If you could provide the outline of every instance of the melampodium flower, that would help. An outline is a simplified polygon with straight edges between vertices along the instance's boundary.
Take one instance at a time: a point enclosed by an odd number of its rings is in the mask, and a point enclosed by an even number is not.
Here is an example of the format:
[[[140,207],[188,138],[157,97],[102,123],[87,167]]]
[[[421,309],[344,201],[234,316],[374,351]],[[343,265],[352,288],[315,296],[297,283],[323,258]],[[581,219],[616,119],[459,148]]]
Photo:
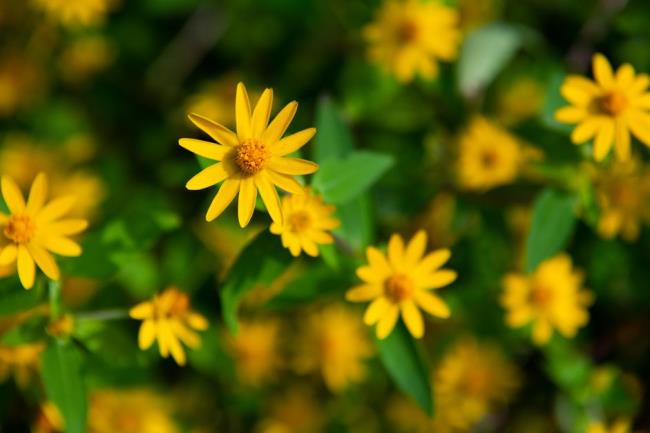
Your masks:
[[[364,29],[364,35],[370,46],[368,51],[370,59],[395,75],[400,82],[410,82],[417,73],[425,79],[435,78],[438,73],[438,60],[450,61],[456,57],[461,35],[458,26],[459,16],[456,10],[446,6],[437,1],[407,0],[386,0],[376,16],[375,21]]]
[[[588,425],[587,429],[587,433],[628,433],[630,430],[630,422],[626,420],[619,420],[614,423],[609,428],[601,422],[593,422]]]
[[[107,14],[112,6],[112,0],[33,0],[36,7],[46,13],[53,19],[60,22],[66,26],[76,26],[80,25],[85,26],[101,24]]]
[[[592,296],[590,292],[582,289],[583,276],[581,272],[572,269],[571,258],[566,254],[561,254],[541,263],[532,275],[510,274],[504,278],[503,283],[505,291],[501,299],[501,303],[507,311],[506,321],[509,326],[515,328],[533,324],[532,339],[538,345],[546,344],[550,339],[555,329],[562,335],[568,338],[574,337],[579,328],[583,326],[588,322],[589,316],[587,308],[592,303]]]
[[[33,182],[27,203],[15,182],[7,176],[2,176],[2,195],[11,214],[7,215],[0,213],[0,226],[3,230],[3,239],[0,239],[0,266],[4,266],[17,262],[17,270],[22,286],[28,289],[34,285],[36,265],[51,279],[57,281],[60,277],[60,272],[57,264],[50,252],[64,256],[80,256],[82,251],[80,246],[67,237],[79,233],[87,227],[87,221],[80,219],[60,219],[69,213],[75,203],[74,197],[68,196],[56,199],[46,204],[47,192],[47,180],[45,175],[40,173]]]
[[[310,161],[286,156],[304,146],[316,133],[316,128],[309,128],[282,138],[297,109],[297,102],[291,102],[285,106],[269,125],[273,95],[272,89],[266,89],[260,97],[252,113],[246,89],[240,82],[237,87],[235,108],[237,129],[236,134],[220,124],[196,114],[189,114],[190,120],[198,127],[213,138],[217,143],[185,138],[178,140],[181,146],[198,155],[217,162],[200,172],[187,182],[186,187],[191,190],[198,190],[211,187],[223,181],[215,198],[207,211],[206,220],[211,221],[218,217],[239,193],[238,214],[240,226],[245,227],[251,219],[255,206],[258,191],[273,221],[282,223],[282,214],[280,200],[274,185],[290,193],[302,194],[303,188],[292,176],[311,174],[318,170],[318,165]]]
[[[338,227],[340,222],[331,216],[335,210],[334,206],[324,204],[320,197],[314,194],[307,188],[303,194],[297,194],[283,197],[282,206],[283,222],[273,222],[270,228],[271,232],[281,236],[283,246],[289,249],[292,255],[296,257],[300,255],[301,250],[313,257],[318,256],[319,252],[318,244],[330,244],[334,242],[334,238],[328,232]]]
[[[627,160],[630,155],[630,133],[646,145],[650,147],[650,92],[647,91],[650,84],[650,77],[644,73],[636,75],[633,67],[629,64],[622,65],[615,73],[607,59],[601,54],[595,54],[593,58],[593,72],[595,81],[581,76],[573,75],[566,78],[561,88],[561,93],[571,106],[562,108],[554,115],[559,122],[577,124],[570,137],[574,144],[580,144],[588,141],[595,137],[593,148],[594,158],[598,161],[603,160],[614,144],[616,156],[620,160]]]
[[[45,344],[41,342],[37,342],[13,346],[0,346],[0,382],[4,382],[12,374],[16,383],[21,388],[26,388],[29,384],[32,378],[37,375],[40,365],[41,354],[45,348]]]
[[[279,356],[278,343],[280,332],[279,322],[273,319],[266,319],[247,322],[241,322],[238,333],[227,338],[230,351],[236,363],[238,379],[248,385],[258,386],[271,379],[277,371],[281,361]]]
[[[367,248],[368,265],[357,268],[357,276],[365,282],[349,290],[346,294],[346,300],[354,302],[373,300],[365,312],[364,321],[368,326],[377,323],[376,331],[378,339],[384,339],[391,333],[401,313],[403,319],[410,333],[418,339],[424,335],[424,323],[420,309],[436,317],[445,318],[450,316],[450,309],[440,298],[430,291],[449,285],[456,279],[457,275],[455,271],[439,268],[447,262],[451,254],[448,249],[441,249],[425,255],[427,236],[425,231],[420,230],[406,246],[401,236],[394,234],[389,240],[387,257],[374,247]]]
[[[161,356],[167,358],[170,353],[175,361],[181,366],[186,364],[186,357],[181,342],[191,348],[196,348],[200,346],[200,337],[193,330],[202,331],[208,329],[208,322],[205,317],[191,309],[189,296],[174,287],[170,287],[161,293],[155,295],[152,300],[141,303],[132,308],[129,312],[130,317],[143,321],[139,333],[139,347],[143,350],[148,349],[157,339]]]

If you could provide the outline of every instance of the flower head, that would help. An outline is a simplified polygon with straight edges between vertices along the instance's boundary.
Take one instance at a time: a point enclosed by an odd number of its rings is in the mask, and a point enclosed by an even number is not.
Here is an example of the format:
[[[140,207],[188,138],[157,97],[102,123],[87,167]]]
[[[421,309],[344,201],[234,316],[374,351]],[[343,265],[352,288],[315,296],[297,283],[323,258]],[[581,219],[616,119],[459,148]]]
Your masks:
[[[271,319],[266,319],[241,323],[237,335],[229,337],[228,345],[237,365],[237,371],[240,381],[246,384],[257,386],[270,379],[280,365],[279,349],[278,345],[280,327],[278,321]]]
[[[582,289],[583,274],[573,269],[571,259],[568,255],[562,254],[545,261],[539,265],[532,275],[509,274],[504,278],[503,283],[505,290],[501,300],[502,304],[507,311],[506,321],[509,326],[514,328],[532,324],[533,328],[532,337],[534,342],[539,345],[546,344],[550,339],[555,328],[564,337],[574,337],[578,330],[588,322],[589,316],[587,309],[593,299],[591,293]]]
[[[169,287],[164,291],[154,296],[152,300],[140,303],[132,308],[129,313],[130,317],[143,321],[139,333],[139,347],[143,350],[148,349],[157,339],[161,356],[167,358],[170,353],[175,361],[181,366],[186,364],[186,357],[181,342],[191,348],[196,348],[200,346],[200,338],[194,331],[202,331],[208,329],[208,322],[206,318],[191,309],[189,296],[174,287]]]
[[[630,422],[622,419],[615,422],[608,428],[604,423],[600,422],[592,422],[588,425],[587,429],[587,433],[628,433],[630,430]]]
[[[74,197],[69,196],[56,199],[47,204],[47,180],[45,174],[39,174],[33,182],[27,202],[15,182],[7,176],[2,177],[2,194],[10,213],[7,215],[0,213],[0,227],[2,231],[0,238],[0,266],[4,266],[17,262],[17,269],[22,286],[28,289],[34,285],[36,265],[51,279],[57,281],[60,277],[60,272],[57,264],[50,252],[64,256],[80,256],[82,247],[67,237],[82,232],[87,226],[87,221],[80,219],[60,219],[69,213],[75,203]]]
[[[44,12],[51,18],[62,23],[63,25],[71,27],[78,26],[87,26],[101,24],[114,3],[110,0],[33,0],[35,6]]]
[[[369,325],[377,324],[377,338],[384,339],[391,333],[401,313],[402,318],[411,334],[418,339],[424,335],[424,323],[420,309],[436,317],[445,318],[450,316],[450,309],[440,298],[430,291],[449,285],[456,279],[457,275],[455,271],[440,268],[449,260],[451,253],[446,249],[441,249],[425,255],[427,239],[426,231],[420,230],[406,246],[401,236],[394,234],[389,240],[387,257],[375,247],[369,247],[367,251],[368,265],[357,268],[357,276],[365,282],[349,290],[346,294],[346,299],[353,302],[372,301],[365,313],[364,322]]]
[[[283,197],[282,204],[283,222],[273,222],[270,228],[271,232],[281,236],[283,246],[289,249],[292,255],[297,257],[303,249],[309,255],[314,257],[319,255],[318,244],[330,244],[334,242],[334,238],[327,232],[339,226],[340,222],[331,216],[335,209],[334,206],[324,204],[321,199],[306,189],[305,194],[287,196]]]
[[[438,60],[451,60],[455,58],[460,40],[460,32],[458,26],[459,17],[457,11],[436,1],[408,0],[386,0],[377,13],[375,21],[364,29],[364,35],[369,44],[369,57],[403,82],[409,82],[418,74],[427,79],[435,78],[438,73]]]
[[[576,144],[584,143],[594,138],[593,153],[597,161],[603,160],[614,145],[616,155],[619,160],[627,160],[630,156],[630,133],[650,147],[650,93],[648,89],[650,78],[647,74],[635,74],[634,68],[629,64],[624,64],[614,72],[608,60],[601,54],[595,54],[593,58],[593,72],[595,81],[581,76],[573,75],[566,78],[561,88],[561,93],[571,105],[558,110],[555,115],[558,121],[570,124],[577,124],[571,135],[571,140]]]
[[[40,366],[40,360],[41,354],[45,348],[45,344],[41,342],[31,343],[14,346],[0,346],[0,382],[5,381],[11,373],[13,375],[17,385],[22,388],[26,388],[33,376],[37,374]]]
[[[191,121],[218,142],[216,143],[184,138],[179,141],[180,145],[193,153],[217,162],[202,171],[187,182],[186,187],[191,190],[205,189],[223,181],[217,194],[207,212],[206,219],[211,221],[218,217],[239,193],[238,208],[239,223],[243,228],[249,223],[254,210],[258,191],[273,221],[282,223],[282,214],[280,200],[275,185],[290,193],[302,194],[304,188],[291,176],[311,174],[318,170],[318,165],[310,161],[286,156],[305,145],[315,135],[315,128],[309,128],[282,138],[296,111],[297,105],[296,101],[288,103],[269,124],[273,95],[273,90],[265,89],[252,112],[245,86],[240,82],[237,87],[235,109],[237,129],[236,134],[220,124],[196,114],[188,115]]]

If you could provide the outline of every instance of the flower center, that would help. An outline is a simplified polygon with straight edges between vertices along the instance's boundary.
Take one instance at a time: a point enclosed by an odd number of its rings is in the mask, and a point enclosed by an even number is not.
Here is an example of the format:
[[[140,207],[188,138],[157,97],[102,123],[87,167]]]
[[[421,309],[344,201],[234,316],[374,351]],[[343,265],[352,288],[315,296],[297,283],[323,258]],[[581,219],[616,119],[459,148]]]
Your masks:
[[[602,113],[610,115],[616,115],[620,113],[627,107],[628,101],[626,97],[622,92],[616,91],[612,91],[600,97],[598,101],[598,105]]]
[[[485,151],[481,156],[481,161],[482,165],[486,168],[490,168],[494,167],[498,159],[497,155],[495,152],[489,151]]]
[[[298,211],[290,215],[288,219],[289,224],[292,232],[296,232],[299,233],[307,230],[311,225],[311,219],[310,215],[306,212],[302,211]]]
[[[413,284],[411,280],[408,276],[401,274],[395,274],[384,281],[384,294],[391,300],[396,303],[398,303],[410,297],[413,292]]]
[[[406,43],[414,41],[418,35],[418,29],[416,25],[411,21],[405,21],[397,28],[397,39],[402,43]]]
[[[254,139],[247,139],[236,148],[235,162],[244,174],[249,175],[255,174],[262,169],[267,158],[268,153],[265,145],[262,143]]]
[[[463,385],[464,385],[464,391],[473,396],[480,396],[484,394],[486,390],[487,386],[487,377],[484,371],[473,369],[474,370],[467,371]]]
[[[7,238],[18,244],[25,244],[30,242],[34,235],[36,227],[28,215],[12,215],[9,220],[4,230],[4,233]]]
[[[545,307],[549,305],[552,301],[553,297],[553,292],[548,288],[544,286],[536,286],[531,293],[531,299],[532,303],[533,303],[539,307]]]

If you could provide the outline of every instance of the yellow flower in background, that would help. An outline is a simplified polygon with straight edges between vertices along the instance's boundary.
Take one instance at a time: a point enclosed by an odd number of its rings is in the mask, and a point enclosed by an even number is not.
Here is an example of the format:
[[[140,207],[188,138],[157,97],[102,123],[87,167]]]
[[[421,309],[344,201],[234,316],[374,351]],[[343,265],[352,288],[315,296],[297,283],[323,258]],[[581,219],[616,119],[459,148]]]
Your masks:
[[[456,271],[441,269],[451,256],[450,250],[441,249],[425,255],[427,240],[426,231],[420,230],[406,246],[401,236],[395,234],[389,239],[387,256],[374,247],[368,247],[367,251],[368,265],[357,268],[357,275],[364,283],[349,290],[346,294],[346,300],[354,302],[372,301],[364,316],[364,322],[368,325],[378,324],[376,331],[378,339],[384,339],[390,334],[401,315],[410,333],[416,338],[421,338],[424,334],[424,322],[420,309],[436,317],[445,318],[450,316],[450,309],[440,298],[430,291],[451,284],[457,277]]]
[[[465,32],[470,32],[476,28],[486,24],[494,20],[499,15],[502,8],[502,0],[458,0],[458,8],[460,16],[460,25],[464,33]]]
[[[238,377],[241,382],[248,385],[259,386],[273,378],[281,364],[279,349],[280,323],[273,319],[259,319],[255,321],[246,321],[239,323],[239,329],[236,335],[227,337],[228,347],[235,361]]]
[[[635,158],[623,162],[618,161],[605,168],[587,167],[591,173],[595,187],[597,200],[601,211],[598,223],[598,232],[603,238],[611,239],[619,235],[627,241],[634,241],[638,238],[642,224],[650,223],[650,170],[640,161]]]
[[[24,344],[16,346],[0,346],[0,382],[6,381],[10,375],[13,375],[15,381],[18,386],[23,389],[28,386],[32,378],[37,375],[40,367],[40,360],[41,354],[45,348],[45,343],[41,342]]]
[[[73,27],[76,26],[88,26],[101,24],[112,7],[115,2],[111,0],[32,0],[35,7],[45,13],[52,19],[59,22],[65,26]]]
[[[68,82],[77,84],[86,81],[94,75],[110,66],[115,56],[115,50],[113,46],[107,38],[100,36],[87,36],[74,41],[66,48],[61,55],[59,62],[61,74],[64,80]]]
[[[434,378],[436,424],[439,428],[434,431],[456,430],[461,431],[468,431],[478,422],[496,409],[508,403],[519,386],[519,375],[515,365],[509,362],[497,346],[487,343],[480,343],[472,338],[462,338],[451,347],[438,365]]]
[[[10,54],[0,59],[0,118],[12,116],[18,110],[29,105],[38,94],[43,86],[41,73],[34,63],[25,57],[17,54]]]
[[[628,433],[630,430],[630,422],[626,420],[618,420],[608,427],[602,422],[593,422],[589,424],[586,433]]]
[[[165,359],[171,354],[176,363],[182,366],[186,364],[186,355],[181,343],[193,349],[200,347],[200,337],[195,331],[202,331],[208,329],[208,322],[205,317],[191,309],[189,296],[174,287],[170,287],[161,293],[157,294],[149,301],[143,302],[133,307],[129,312],[131,318],[143,321],[139,331],[139,348],[146,351],[157,339],[160,355]]]
[[[523,163],[526,159],[525,152],[517,138],[486,119],[479,117],[474,119],[459,138],[458,147],[457,173],[459,185],[465,189],[483,191],[514,182],[517,178]]]
[[[198,127],[213,138],[217,143],[185,138],[178,140],[181,146],[200,156],[217,162],[203,170],[187,182],[186,187],[191,190],[207,189],[223,181],[206,214],[206,220],[211,221],[219,216],[239,193],[238,217],[241,228],[247,226],[253,214],[258,191],[273,221],[282,223],[282,214],[280,200],[275,185],[288,192],[302,194],[303,188],[292,176],[311,174],[318,170],[318,165],[306,160],[286,156],[303,147],[315,134],[315,128],[309,128],[282,138],[297,109],[297,102],[291,102],[280,111],[273,121],[269,123],[272,105],[273,92],[270,88],[263,91],[252,113],[245,86],[240,82],[237,87],[235,110],[237,129],[236,134],[225,127],[197,114],[190,114],[189,118]]]
[[[594,139],[593,149],[594,159],[602,161],[614,145],[616,156],[619,160],[627,160],[630,156],[630,133],[646,145],[650,147],[650,93],[648,89],[650,78],[647,74],[635,74],[634,68],[629,64],[622,65],[614,72],[608,60],[601,54],[594,54],[593,59],[593,72],[595,80],[572,74],[566,78],[561,88],[562,95],[572,105],[558,110],[555,115],[556,119],[562,123],[577,124],[571,135],[572,143],[579,144]]]
[[[81,247],[75,242],[69,239],[69,236],[75,235],[86,229],[88,223],[82,219],[60,219],[72,210],[75,203],[74,197],[62,197],[47,203],[47,180],[45,174],[39,174],[33,182],[27,203],[15,182],[8,176],[2,176],[2,194],[10,213],[9,215],[0,213],[0,226],[3,230],[3,238],[0,242],[0,266],[5,266],[16,262],[18,274],[22,285],[27,289],[33,287],[37,265],[51,280],[58,280],[60,276],[59,268],[51,253],[73,257],[81,255]]]
[[[500,302],[507,311],[506,322],[511,327],[516,328],[532,324],[532,338],[536,345],[543,345],[547,343],[555,330],[565,337],[570,338],[574,337],[579,328],[587,324],[589,317],[587,309],[592,302],[592,296],[590,292],[582,289],[583,274],[572,268],[571,258],[566,254],[560,254],[541,263],[531,275],[509,274],[503,279],[504,292]]]
[[[302,333],[296,345],[296,360],[295,365],[298,372],[305,373],[317,371],[321,373],[326,385],[330,391],[337,392],[343,391],[350,384],[360,382],[365,376],[365,368],[364,361],[373,354],[373,350],[364,327],[357,314],[339,305],[332,305],[310,315],[302,326]]]
[[[298,257],[303,250],[308,256],[316,257],[319,253],[319,244],[330,244],[334,242],[334,237],[328,232],[340,226],[339,220],[333,217],[335,206],[324,204],[321,198],[313,194],[309,189],[305,189],[304,194],[298,194],[282,197],[282,210],[283,218],[282,222],[273,222],[270,228],[271,232],[281,236],[283,246],[289,249],[292,255]]]
[[[254,431],[258,433],[316,433],[322,430],[325,420],[322,403],[315,400],[312,390],[299,386],[295,386],[270,400],[270,406],[267,414]]]
[[[533,117],[538,114],[543,106],[545,99],[545,89],[542,82],[528,76],[524,76],[514,80],[498,94],[497,104],[498,118],[506,125],[513,125]]]
[[[426,79],[434,79],[438,74],[438,60],[450,61],[456,57],[461,36],[458,26],[459,16],[457,11],[437,1],[405,0],[385,0],[382,6],[377,12],[374,22],[364,29],[364,36],[369,45],[368,54],[370,59],[394,75],[401,82],[410,82],[418,75]]]

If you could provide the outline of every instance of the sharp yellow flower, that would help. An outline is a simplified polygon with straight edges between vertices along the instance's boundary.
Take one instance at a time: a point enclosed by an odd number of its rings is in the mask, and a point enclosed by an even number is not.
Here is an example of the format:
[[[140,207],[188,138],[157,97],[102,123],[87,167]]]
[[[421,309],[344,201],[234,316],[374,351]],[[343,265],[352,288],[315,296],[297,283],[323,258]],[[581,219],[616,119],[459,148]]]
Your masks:
[[[424,322],[420,309],[436,317],[445,318],[450,316],[450,309],[440,298],[430,291],[451,284],[457,277],[456,271],[441,269],[451,256],[449,249],[441,249],[425,255],[427,240],[426,231],[420,230],[406,246],[401,236],[394,234],[389,240],[387,257],[375,247],[369,247],[367,251],[368,265],[357,268],[357,276],[365,282],[349,290],[346,295],[347,300],[354,302],[373,300],[365,312],[364,321],[368,326],[377,323],[376,333],[378,338],[384,339],[391,333],[401,313],[402,318],[411,334],[416,338],[421,338],[424,334]]]
[[[417,74],[426,79],[435,78],[438,74],[438,60],[450,61],[456,57],[461,35],[458,27],[459,16],[457,11],[436,1],[408,0],[386,0],[377,13],[374,22],[364,29],[364,36],[370,46],[368,52],[370,59],[391,73],[401,82],[410,82]]]
[[[630,422],[626,420],[618,420],[608,427],[602,422],[593,422],[589,424],[587,429],[587,433],[628,433],[630,430]]]
[[[318,244],[332,244],[334,240],[329,231],[338,227],[340,222],[331,216],[336,207],[324,204],[320,197],[313,194],[310,190],[306,188],[305,193],[282,197],[282,206],[283,222],[273,222],[270,228],[271,232],[281,236],[283,246],[289,249],[292,255],[296,257],[304,250],[306,254],[315,257],[319,254]]]
[[[60,219],[72,210],[76,200],[70,196],[56,199],[46,204],[47,194],[47,180],[45,175],[40,173],[33,182],[27,203],[15,182],[7,176],[3,176],[1,184],[3,197],[10,212],[9,216],[0,212],[0,227],[3,231],[0,241],[0,266],[4,266],[17,262],[17,269],[21,283],[27,290],[34,285],[36,265],[52,280],[59,280],[60,272],[57,264],[50,252],[64,256],[80,256],[82,251],[80,246],[67,237],[79,233],[86,229],[87,221],[80,219]]]
[[[595,80],[576,75],[568,76],[561,87],[561,93],[571,106],[562,108],[556,112],[555,118],[560,122],[577,125],[570,136],[574,144],[582,144],[594,138],[593,155],[597,161],[603,160],[614,145],[616,155],[619,160],[627,160],[630,156],[630,133],[646,145],[650,147],[650,93],[648,89],[650,78],[647,74],[635,74],[634,68],[629,64],[624,64],[614,72],[608,60],[601,54],[595,54],[593,58],[593,72]]]
[[[112,6],[112,0],[33,0],[34,5],[39,9],[46,13],[52,19],[60,22],[66,26],[87,26],[101,24]]]
[[[29,384],[31,380],[38,372],[40,365],[40,360],[41,354],[45,348],[45,343],[39,342],[13,346],[0,346],[0,382],[4,382],[12,374],[16,383],[21,388],[26,388]]]
[[[311,174],[318,170],[318,165],[306,160],[286,156],[304,146],[316,133],[316,128],[309,128],[283,138],[282,137],[294,116],[298,105],[296,101],[288,103],[269,124],[272,105],[273,93],[272,89],[265,89],[252,112],[245,86],[240,82],[237,87],[235,109],[237,130],[236,134],[220,124],[196,114],[189,114],[190,120],[198,127],[213,138],[217,143],[185,138],[179,140],[180,145],[193,153],[217,162],[199,173],[187,182],[186,187],[191,190],[198,190],[211,187],[223,181],[215,198],[207,211],[206,220],[211,221],[218,217],[239,193],[238,218],[241,227],[245,227],[251,219],[255,206],[258,191],[273,221],[282,223],[282,214],[280,202],[275,186],[291,193],[302,194],[303,188],[292,176]]]
[[[152,300],[140,303],[132,308],[129,313],[130,317],[143,321],[139,333],[139,347],[143,350],[147,349],[157,340],[161,357],[166,358],[171,354],[176,363],[182,366],[186,364],[186,356],[181,342],[191,348],[196,348],[200,346],[200,337],[194,330],[202,331],[208,329],[208,322],[205,317],[191,309],[189,296],[174,287],[169,287],[164,291],[154,296]]]
[[[317,371],[321,373],[327,387],[333,392],[343,391],[349,384],[361,382],[365,375],[365,369],[364,360],[372,355],[373,351],[365,329],[358,315],[339,305],[333,305],[311,314],[305,323],[303,332],[297,345],[297,353],[295,365],[297,370],[302,373]]]
[[[504,278],[503,283],[505,290],[501,299],[501,303],[507,311],[506,321],[509,326],[515,328],[533,324],[532,338],[536,345],[544,345],[549,341],[555,329],[562,335],[568,338],[574,337],[579,328],[587,324],[589,317],[587,309],[592,301],[592,293],[582,289],[583,274],[573,269],[571,259],[567,254],[562,254],[545,261],[539,265],[532,275],[510,274]]]
[[[236,362],[238,378],[244,384],[256,386],[260,385],[272,378],[280,366],[279,345],[280,324],[273,319],[250,321],[241,322],[237,335],[228,337],[228,345],[231,353]]]

